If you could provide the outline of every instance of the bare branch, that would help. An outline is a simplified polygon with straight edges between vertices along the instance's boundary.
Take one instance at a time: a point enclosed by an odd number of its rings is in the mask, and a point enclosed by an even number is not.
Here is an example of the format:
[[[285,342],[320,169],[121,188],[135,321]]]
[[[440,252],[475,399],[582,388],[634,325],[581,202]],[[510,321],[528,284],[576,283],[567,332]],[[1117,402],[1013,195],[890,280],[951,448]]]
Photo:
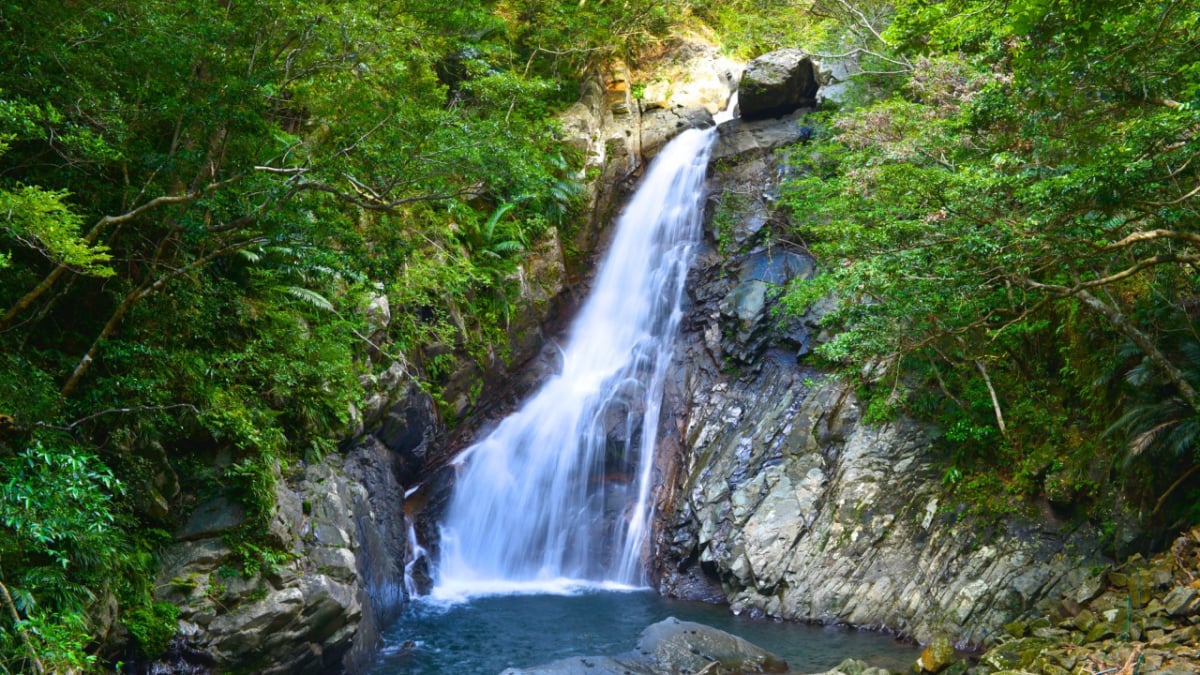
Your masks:
[[[1194,233],[1160,229],[1134,232],[1119,241],[1104,246],[1102,250],[1113,250],[1127,247],[1135,243],[1157,239],[1169,239],[1185,241],[1200,246],[1200,235]]]
[[[470,187],[451,192],[425,194],[417,195],[390,200],[385,200],[373,195],[373,190],[367,190],[358,195],[352,195],[329,184],[317,182],[305,182],[297,185],[296,190],[317,191],[331,194],[342,200],[368,210],[384,212],[392,211],[401,206],[412,203],[447,200],[467,196],[482,196],[482,192],[476,187]],[[351,181],[359,185],[358,181]]]
[[[1140,204],[1155,207],[1160,207],[1175,206],[1188,200],[1200,193],[1200,184],[1196,188],[1185,194],[1177,199],[1167,202],[1142,202]]]
[[[357,146],[373,133],[382,127],[393,118],[395,113],[389,113],[374,126],[361,135],[350,145],[338,151],[334,156],[335,157],[348,154],[358,147]]]
[[[257,165],[253,167],[255,170],[274,174],[289,175],[299,175],[305,173],[311,169],[305,167],[285,168],[266,166]]]
[[[974,362],[981,375],[983,378],[990,395],[997,424],[1002,435],[1007,439],[1008,435],[998,396],[986,368],[981,360],[977,359]]]
[[[76,420],[64,426],[55,426],[42,422],[38,422],[33,426],[55,429],[63,431],[70,431],[87,422],[106,415],[140,412],[162,411],[181,408],[185,408],[196,414],[200,414],[200,410],[195,405],[184,403],[165,405],[166,406],[138,406],[122,408],[116,408],[103,410]]]
[[[1145,259],[1126,269],[1110,275],[1078,283],[1072,287],[1050,284],[1044,284],[1025,278],[1019,279],[1020,283],[1033,288],[1051,291],[1064,296],[1076,295],[1085,290],[1110,284],[1131,277],[1148,268],[1164,264],[1200,264],[1200,255],[1161,254]]]

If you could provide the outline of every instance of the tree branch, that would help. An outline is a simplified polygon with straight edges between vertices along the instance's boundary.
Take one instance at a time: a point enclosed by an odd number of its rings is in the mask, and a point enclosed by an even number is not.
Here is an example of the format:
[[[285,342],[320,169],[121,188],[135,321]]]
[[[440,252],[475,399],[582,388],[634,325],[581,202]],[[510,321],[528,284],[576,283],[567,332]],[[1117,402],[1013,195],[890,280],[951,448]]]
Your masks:
[[[1185,194],[1177,199],[1166,202],[1139,202],[1143,205],[1155,207],[1160,207],[1175,206],[1188,200],[1200,193],[1200,184],[1196,188]]]
[[[98,220],[82,239],[89,245],[94,244],[103,230],[108,226],[128,222],[148,212],[166,205],[181,204],[194,201],[209,193],[222,188],[241,179],[240,175],[224,181],[214,182],[200,189],[177,195],[166,195],[155,198],[123,214],[105,216]],[[17,316],[24,311],[56,283],[58,279],[70,269],[68,265],[60,263],[36,286],[22,297],[0,317],[0,331],[8,327]]]
[[[181,403],[163,406],[140,406],[106,409],[78,419],[64,426],[57,426],[38,421],[34,426],[65,431],[72,431],[77,427],[89,421],[106,415],[136,412],[161,411],[181,408],[185,408],[199,415],[201,411],[196,406],[186,403]]]
[[[1200,246],[1200,235],[1194,233],[1172,230],[1156,229],[1133,233],[1118,241],[1104,246],[1102,250],[1113,250],[1126,247],[1135,243],[1156,239],[1170,239],[1184,241]]]
[[[6,585],[0,580],[0,595],[14,622],[14,629],[20,636],[22,642],[27,649],[31,658],[35,674],[40,675],[44,673],[45,669],[39,658],[33,645],[26,631],[18,625],[21,620],[13,600]]]
[[[384,212],[393,211],[401,206],[412,203],[444,200],[467,196],[483,196],[477,187],[465,188],[452,192],[425,194],[406,197],[390,200],[386,200],[374,195],[374,190],[365,190],[357,195],[352,195],[329,184],[317,182],[305,182],[297,185],[296,190],[326,192],[342,200],[368,210]],[[362,185],[357,181],[352,182],[357,185]]]
[[[996,420],[1000,431],[1003,437],[1007,439],[1008,437],[1005,423],[997,393],[994,387],[986,368],[981,360],[977,359],[974,362],[983,378],[990,395]]]
[[[268,239],[263,236],[237,242],[219,248],[192,262],[161,277],[153,283],[133,290],[122,301],[84,355],[79,361],[60,391],[60,395],[65,398],[71,395],[84,375],[91,367],[104,341],[114,332],[126,313],[138,302],[160,290],[171,280],[200,268],[215,259],[256,243],[268,243]]]
[[[1117,273],[1083,282],[1079,282],[1073,287],[1040,283],[1029,279],[1018,279],[1021,283],[1027,286],[1055,292],[1064,296],[1075,295],[1084,290],[1111,284],[1130,277],[1148,268],[1163,264],[1193,264],[1200,263],[1200,255],[1161,254],[1147,258]]]
[[[1072,293],[1081,299],[1085,305],[1104,316],[1122,333],[1137,345],[1151,362],[1174,384],[1184,399],[1193,410],[1200,414],[1200,396],[1179,368],[1169,361],[1149,336],[1131,323],[1117,308],[1106,303],[1082,288]]]

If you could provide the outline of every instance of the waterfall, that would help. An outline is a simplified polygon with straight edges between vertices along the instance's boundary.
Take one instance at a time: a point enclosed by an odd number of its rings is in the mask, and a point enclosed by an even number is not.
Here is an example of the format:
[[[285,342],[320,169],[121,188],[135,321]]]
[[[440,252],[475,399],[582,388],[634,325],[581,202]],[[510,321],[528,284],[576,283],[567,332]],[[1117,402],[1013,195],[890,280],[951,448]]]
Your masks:
[[[408,559],[404,566],[403,580],[405,591],[408,597],[415,597],[420,594],[420,588],[416,578],[417,567],[423,559],[427,561],[428,552],[420,544],[416,534],[414,522],[409,518],[407,532]]]
[[[561,357],[561,370],[515,412],[459,457],[459,473],[441,530],[442,552],[434,595],[449,597],[519,590],[541,590],[580,583],[606,582],[637,587],[646,583],[642,558],[652,518],[651,477],[664,384],[682,314],[680,306],[686,275],[701,228],[704,180],[715,129],[687,130],[662,149],[618,221],[615,237],[583,307],[571,326]]]

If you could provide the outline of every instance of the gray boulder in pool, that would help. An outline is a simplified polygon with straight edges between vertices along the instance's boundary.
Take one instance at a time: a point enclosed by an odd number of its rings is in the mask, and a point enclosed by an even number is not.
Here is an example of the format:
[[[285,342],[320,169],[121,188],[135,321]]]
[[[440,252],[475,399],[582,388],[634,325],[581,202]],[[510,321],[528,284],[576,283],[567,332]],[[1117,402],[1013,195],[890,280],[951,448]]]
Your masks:
[[[703,673],[707,675],[731,675],[743,673],[788,673],[787,663],[781,658],[729,633],[698,623],[681,621],[672,617],[652,625],[644,630],[634,650],[621,655],[574,657],[531,668],[505,670],[501,675],[658,675],[665,673]]]

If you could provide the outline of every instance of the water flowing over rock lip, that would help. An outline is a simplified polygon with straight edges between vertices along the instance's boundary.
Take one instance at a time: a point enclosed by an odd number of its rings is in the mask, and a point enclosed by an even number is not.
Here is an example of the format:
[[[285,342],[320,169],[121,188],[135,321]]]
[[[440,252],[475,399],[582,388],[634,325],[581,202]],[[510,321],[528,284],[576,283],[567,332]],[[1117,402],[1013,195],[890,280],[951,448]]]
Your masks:
[[[475,580],[460,580],[435,586],[431,594],[420,599],[435,604],[457,604],[483,597],[521,595],[548,595],[575,596],[595,591],[618,592],[635,592],[649,590],[649,587],[624,584],[613,581],[597,581],[559,577],[546,579],[530,580],[485,579]]]

